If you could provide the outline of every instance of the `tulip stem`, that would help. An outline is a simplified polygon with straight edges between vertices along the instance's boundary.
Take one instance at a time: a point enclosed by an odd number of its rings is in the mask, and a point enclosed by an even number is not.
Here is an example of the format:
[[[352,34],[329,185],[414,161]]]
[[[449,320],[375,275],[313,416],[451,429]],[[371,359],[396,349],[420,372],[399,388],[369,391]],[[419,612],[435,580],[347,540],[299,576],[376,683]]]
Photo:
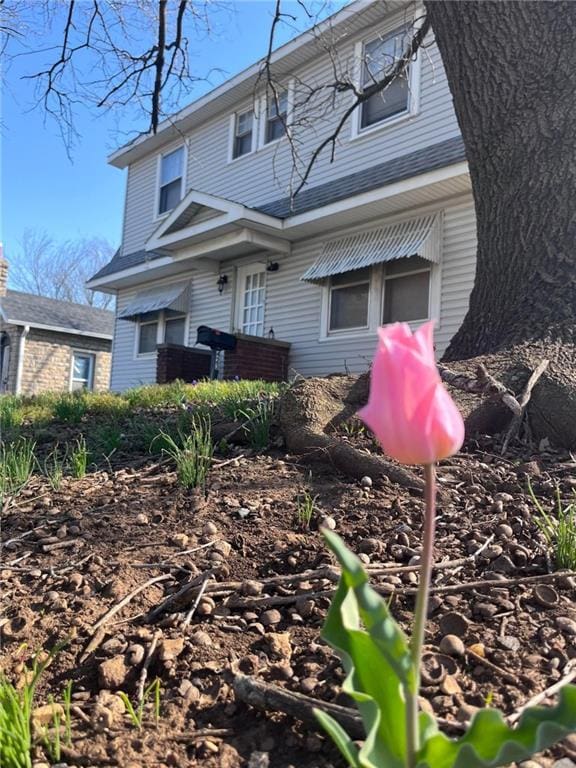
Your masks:
[[[426,483],[425,488],[424,532],[420,568],[419,583],[416,604],[413,632],[410,645],[414,678],[414,684],[412,690],[406,691],[407,733],[407,768],[414,768],[419,747],[418,706],[418,696],[420,685],[420,672],[422,649],[424,641],[425,622],[427,617],[428,603],[434,551],[436,484],[435,463],[424,465]]]

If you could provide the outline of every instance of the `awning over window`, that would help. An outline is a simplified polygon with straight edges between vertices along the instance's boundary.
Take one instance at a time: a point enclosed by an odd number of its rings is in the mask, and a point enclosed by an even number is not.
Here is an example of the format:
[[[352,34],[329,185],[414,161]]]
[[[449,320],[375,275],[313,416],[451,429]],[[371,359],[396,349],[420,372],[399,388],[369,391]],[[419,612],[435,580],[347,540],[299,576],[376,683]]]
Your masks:
[[[161,311],[165,311],[177,313],[187,313],[189,306],[189,282],[163,286],[137,294],[133,301],[126,307],[118,313],[118,318],[135,321],[141,316]]]
[[[427,216],[352,235],[325,243],[321,254],[314,264],[302,275],[301,280],[311,282],[321,281],[331,276],[406,257],[419,256],[432,262],[439,262],[439,215],[433,214]]]

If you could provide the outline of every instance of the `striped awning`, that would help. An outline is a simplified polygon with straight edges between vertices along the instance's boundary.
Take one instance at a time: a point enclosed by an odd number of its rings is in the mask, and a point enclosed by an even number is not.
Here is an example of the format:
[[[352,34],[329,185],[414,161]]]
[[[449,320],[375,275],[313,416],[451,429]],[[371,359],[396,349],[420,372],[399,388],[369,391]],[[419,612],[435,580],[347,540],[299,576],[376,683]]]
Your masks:
[[[359,233],[325,243],[321,254],[314,264],[305,271],[300,280],[312,282],[320,281],[331,276],[368,267],[373,265],[413,256],[418,256],[433,262],[439,262],[439,218],[436,213],[420,218],[401,222],[388,226]]]
[[[119,312],[118,318],[128,320],[136,320],[142,316],[161,311],[167,311],[177,313],[187,313],[189,306],[189,282],[163,286],[140,293],[124,309]]]

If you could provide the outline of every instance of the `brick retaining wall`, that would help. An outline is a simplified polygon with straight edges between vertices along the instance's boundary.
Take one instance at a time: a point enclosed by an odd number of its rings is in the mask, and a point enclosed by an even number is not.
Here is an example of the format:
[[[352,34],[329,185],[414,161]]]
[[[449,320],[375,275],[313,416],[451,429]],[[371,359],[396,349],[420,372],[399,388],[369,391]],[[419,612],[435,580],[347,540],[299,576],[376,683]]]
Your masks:
[[[288,342],[252,336],[237,334],[237,345],[235,350],[225,352],[224,361],[224,379],[232,379],[236,377],[242,379],[262,379],[266,381],[287,381],[290,346]]]

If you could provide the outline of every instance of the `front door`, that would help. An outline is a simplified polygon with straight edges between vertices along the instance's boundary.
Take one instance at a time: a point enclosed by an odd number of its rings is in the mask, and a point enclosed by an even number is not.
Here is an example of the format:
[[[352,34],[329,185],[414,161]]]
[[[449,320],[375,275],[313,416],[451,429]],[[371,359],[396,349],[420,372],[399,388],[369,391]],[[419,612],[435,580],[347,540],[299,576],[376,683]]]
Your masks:
[[[266,273],[264,264],[254,263],[245,266],[239,267],[237,273],[236,320],[236,328],[243,334],[258,336],[264,336],[265,291]]]

